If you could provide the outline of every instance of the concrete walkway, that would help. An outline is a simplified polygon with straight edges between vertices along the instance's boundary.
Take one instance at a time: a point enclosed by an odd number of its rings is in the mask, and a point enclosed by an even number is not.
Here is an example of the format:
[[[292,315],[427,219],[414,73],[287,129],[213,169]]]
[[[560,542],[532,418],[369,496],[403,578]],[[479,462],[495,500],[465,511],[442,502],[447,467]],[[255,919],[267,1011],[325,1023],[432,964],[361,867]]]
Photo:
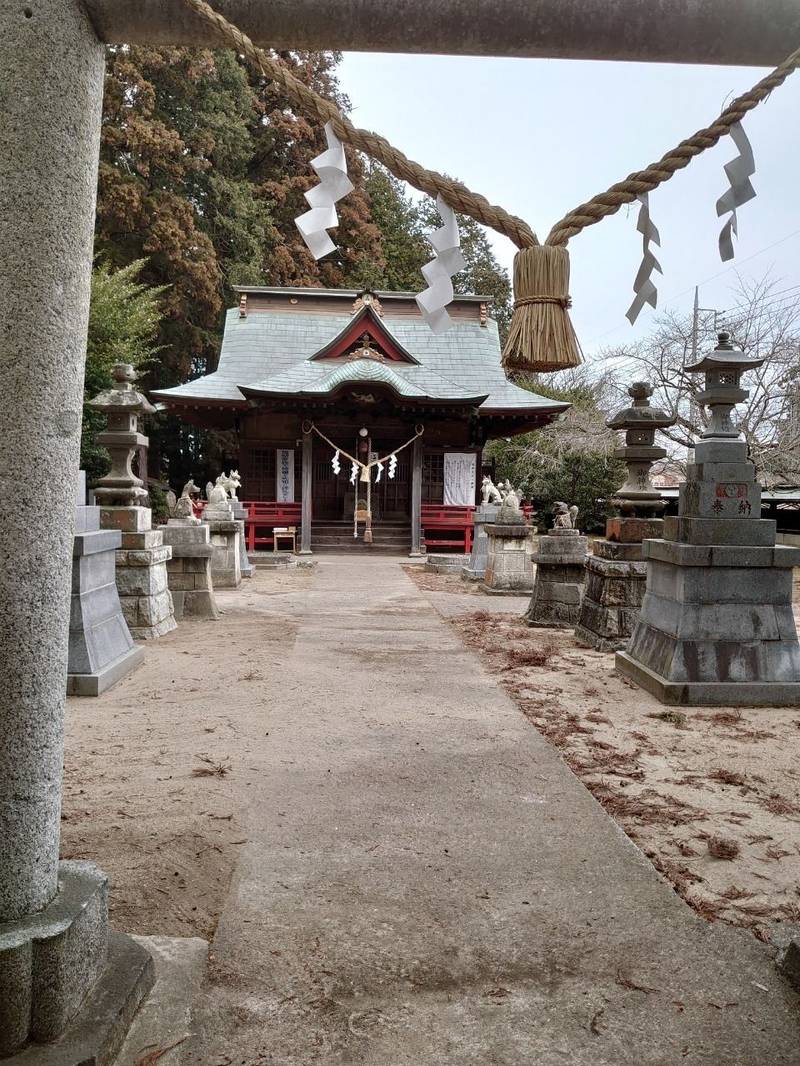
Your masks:
[[[487,674],[393,560],[324,556],[306,590],[284,597],[280,607],[299,621],[298,635],[281,669],[272,673],[263,713],[263,770],[250,809],[245,844],[213,946],[209,976],[196,1010],[198,1033],[188,1058],[192,1063],[282,1066],[365,1064],[369,1066],[603,1066],[688,1063],[721,1066],[764,1066],[800,1062],[800,1002],[777,974],[766,950],[749,935],[703,922],[675,895]],[[464,597],[464,610],[479,609],[482,601]]]

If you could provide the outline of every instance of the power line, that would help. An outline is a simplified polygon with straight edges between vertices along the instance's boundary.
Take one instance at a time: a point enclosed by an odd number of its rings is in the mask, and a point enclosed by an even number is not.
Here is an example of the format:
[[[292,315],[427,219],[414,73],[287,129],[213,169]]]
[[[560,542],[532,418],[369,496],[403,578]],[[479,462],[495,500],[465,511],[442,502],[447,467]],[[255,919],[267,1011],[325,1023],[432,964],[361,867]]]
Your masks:
[[[780,245],[800,234],[800,228],[791,233],[760,249],[749,256],[700,281],[697,285],[703,285],[715,280],[722,276]],[[616,326],[602,334],[589,340],[587,344],[592,345],[626,327],[624,322]],[[666,297],[664,303],[670,303],[691,292],[695,286],[693,285],[677,293]],[[800,285],[796,288],[800,291]]]

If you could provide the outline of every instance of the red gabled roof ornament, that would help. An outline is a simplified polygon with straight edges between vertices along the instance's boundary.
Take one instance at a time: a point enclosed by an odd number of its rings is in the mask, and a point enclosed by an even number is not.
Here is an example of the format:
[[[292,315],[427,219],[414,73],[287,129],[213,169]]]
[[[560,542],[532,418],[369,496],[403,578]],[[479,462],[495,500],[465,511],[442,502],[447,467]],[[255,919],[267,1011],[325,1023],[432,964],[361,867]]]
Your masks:
[[[418,365],[420,361],[415,358],[391,335],[376,311],[371,301],[364,304],[340,333],[330,342],[310,357],[311,360],[332,359],[348,356],[355,358],[365,358],[389,362],[403,362]]]

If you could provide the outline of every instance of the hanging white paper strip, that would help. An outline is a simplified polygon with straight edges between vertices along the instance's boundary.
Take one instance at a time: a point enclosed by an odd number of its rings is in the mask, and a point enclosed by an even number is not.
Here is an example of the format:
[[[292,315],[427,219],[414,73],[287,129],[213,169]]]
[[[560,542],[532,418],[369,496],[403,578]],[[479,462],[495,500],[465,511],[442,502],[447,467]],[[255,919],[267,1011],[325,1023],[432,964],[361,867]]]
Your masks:
[[[351,485],[355,485],[357,478],[359,474],[359,464],[353,460],[351,467],[351,475],[349,480]]]
[[[334,475],[338,476],[340,472],[341,468],[340,461],[340,454],[339,450],[337,450],[332,460],[332,468]]]
[[[458,226],[454,212],[439,195],[435,204],[444,224],[428,235],[428,240],[437,254],[420,270],[429,286],[416,297],[416,302],[426,322],[434,333],[443,333],[454,323],[445,309],[455,296],[451,277],[465,268],[466,264],[460,246]]]
[[[389,458],[388,471],[388,479],[394,479],[398,461],[396,455],[397,454],[392,453]]]
[[[304,194],[311,209],[294,220],[307,246],[317,260],[335,250],[336,246],[330,238],[326,231],[339,225],[335,203],[355,188],[347,175],[347,165],[343,145],[336,136],[329,121],[324,128],[328,149],[312,160],[311,165],[320,179],[320,183]]]
[[[736,209],[755,197],[756,193],[750,181],[755,172],[754,158],[751,144],[741,124],[737,122],[730,128],[730,135],[739,152],[738,156],[725,165],[725,171],[730,183],[730,188],[717,200],[716,207],[718,218],[730,211],[730,217],[721,230],[719,238],[719,250],[722,261],[728,261],[734,257],[733,234],[738,236],[737,217]]]
[[[643,257],[633,284],[635,297],[626,315],[632,326],[646,303],[655,309],[657,305],[657,288],[650,278],[654,269],[662,274],[661,266],[650,249],[650,243],[660,247],[660,236],[657,228],[650,219],[649,208],[649,195],[645,192],[637,196],[641,204],[637,221],[637,230],[642,234],[643,246]]]

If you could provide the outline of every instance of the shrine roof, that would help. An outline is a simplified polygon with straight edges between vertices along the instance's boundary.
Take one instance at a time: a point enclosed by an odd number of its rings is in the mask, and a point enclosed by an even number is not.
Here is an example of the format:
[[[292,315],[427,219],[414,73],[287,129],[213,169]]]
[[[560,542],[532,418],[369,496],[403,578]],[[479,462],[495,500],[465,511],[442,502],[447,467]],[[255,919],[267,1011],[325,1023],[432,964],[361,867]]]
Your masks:
[[[182,385],[152,393],[155,399],[177,406],[242,406],[257,396],[306,396],[331,393],[346,382],[382,383],[404,398],[463,403],[478,407],[481,414],[556,414],[569,406],[525,390],[509,381],[500,364],[500,344],[496,321],[477,311],[478,298],[458,297],[463,313],[455,306],[451,329],[435,335],[411,304],[409,294],[379,294],[385,312],[377,322],[400,351],[406,352],[415,362],[394,359],[382,361],[362,358],[318,358],[357,319],[348,300],[357,293],[342,290],[250,289],[258,296],[275,293],[287,304],[292,293],[292,303],[307,303],[302,297],[315,297],[314,310],[301,310],[282,306],[249,310],[243,316],[235,306],[227,314],[218,370]],[[320,297],[329,301],[329,309]]]

